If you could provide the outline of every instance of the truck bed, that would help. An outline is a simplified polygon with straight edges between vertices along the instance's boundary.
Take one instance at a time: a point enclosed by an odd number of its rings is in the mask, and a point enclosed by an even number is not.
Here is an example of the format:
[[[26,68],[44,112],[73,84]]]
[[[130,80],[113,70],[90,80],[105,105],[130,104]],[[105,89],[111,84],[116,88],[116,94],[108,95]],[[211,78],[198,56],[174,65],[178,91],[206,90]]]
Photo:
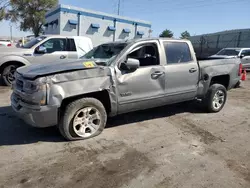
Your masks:
[[[226,59],[222,58],[224,59],[218,58],[205,58],[201,59],[197,59],[201,68],[204,68],[209,66],[224,65],[230,67],[230,65],[239,65],[240,61],[241,60],[235,59]]]

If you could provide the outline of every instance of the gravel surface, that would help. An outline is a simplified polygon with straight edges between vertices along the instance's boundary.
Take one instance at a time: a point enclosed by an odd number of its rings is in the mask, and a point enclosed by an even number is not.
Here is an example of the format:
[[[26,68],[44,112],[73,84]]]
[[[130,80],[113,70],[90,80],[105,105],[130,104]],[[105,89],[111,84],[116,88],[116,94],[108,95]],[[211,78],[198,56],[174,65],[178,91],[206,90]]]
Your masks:
[[[65,142],[55,127],[43,129],[32,128],[16,118],[10,106],[9,98],[11,89],[0,86],[0,187],[34,188],[38,187],[93,188],[149,188],[153,187],[158,188],[246,188],[250,188],[250,79],[242,84],[242,87],[230,91],[227,103],[222,111],[216,114],[203,113],[201,109],[194,103],[186,103],[158,108],[124,115],[109,119],[107,127],[101,135],[89,140],[73,142]]]

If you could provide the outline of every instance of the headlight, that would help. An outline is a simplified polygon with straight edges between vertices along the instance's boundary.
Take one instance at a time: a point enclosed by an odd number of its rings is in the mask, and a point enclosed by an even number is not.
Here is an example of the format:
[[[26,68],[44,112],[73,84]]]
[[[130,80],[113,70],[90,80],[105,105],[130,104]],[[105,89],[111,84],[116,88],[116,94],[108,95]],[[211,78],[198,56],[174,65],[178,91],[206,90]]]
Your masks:
[[[44,83],[34,82],[27,81],[26,83],[25,81],[24,88],[24,92],[33,96],[31,97],[33,98],[38,102],[39,102],[40,105],[46,105],[47,103],[47,89],[48,85]]]
[[[38,91],[38,86],[35,82],[29,81],[25,81],[23,86],[23,90],[28,93],[30,93],[30,94],[35,92]]]

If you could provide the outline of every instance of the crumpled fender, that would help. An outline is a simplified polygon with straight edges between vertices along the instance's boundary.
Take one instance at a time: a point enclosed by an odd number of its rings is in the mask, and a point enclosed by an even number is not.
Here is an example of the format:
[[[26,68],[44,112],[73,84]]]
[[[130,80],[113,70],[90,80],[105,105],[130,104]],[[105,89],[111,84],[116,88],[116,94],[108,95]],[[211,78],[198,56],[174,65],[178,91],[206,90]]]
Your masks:
[[[71,97],[87,94],[100,91],[107,90],[109,94],[109,99],[111,103],[111,110],[116,111],[116,104],[117,106],[116,100],[115,89],[111,74],[111,70],[107,67],[97,67],[99,68],[80,70],[71,72],[63,73],[52,75],[47,77],[49,87],[48,88],[48,98],[49,104],[55,106],[60,107],[64,99]]]

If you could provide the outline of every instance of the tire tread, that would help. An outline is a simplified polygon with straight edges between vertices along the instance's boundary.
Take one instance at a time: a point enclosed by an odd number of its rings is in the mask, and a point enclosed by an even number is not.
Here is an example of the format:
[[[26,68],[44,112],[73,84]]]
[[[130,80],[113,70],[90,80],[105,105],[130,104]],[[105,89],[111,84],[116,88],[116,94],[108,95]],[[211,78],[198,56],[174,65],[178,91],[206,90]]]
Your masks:
[[[224,106],[226,102],[227,98],[227,91],[225,87],[226,86],[224,86],[220,84],[214,84],[209,87],[211,88],[209,88],[205,98],[203,102],[204,105],[207,112],[212,113],[216,113],[220,111]],[[215,93],[218,89],[222,89],[223,90],[225,94],[225,98],[224,103],[219,110],[217,110],[213,109],[212,105],[212,101]]]
[[[69,104],[68,105],[63,113],[63,114],[60,120],[59,125],[58,127],[60,132],[65,139],[70,141],[77,140],[90,139],[88,138],[94,137],[98,135],[102,132],[105,127],[107,120],[107,114],[105,108],[101,102],[97,99],[93,98],[84,98],[73,101]],[[69,130],[69,119],[72,115],[72,112],[74,115],[74,109],[77,109],[80,104],[81,104],[84,106],[85,103],[94,104],[94,106],[99,108],[101,115],[104,120],[104,121],[98,131],[94,134],[87,138],[78,137],[71,135],[70,131]]]

